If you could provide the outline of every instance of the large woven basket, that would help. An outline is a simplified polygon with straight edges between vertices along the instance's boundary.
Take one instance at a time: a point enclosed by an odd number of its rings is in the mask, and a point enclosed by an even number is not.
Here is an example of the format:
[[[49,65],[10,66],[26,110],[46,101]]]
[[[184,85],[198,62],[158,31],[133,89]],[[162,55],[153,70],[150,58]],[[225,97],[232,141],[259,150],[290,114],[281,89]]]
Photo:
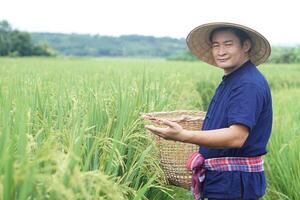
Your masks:
[[[173,141],[171,140],[166,140],[152,134],[151,135],[155,140],[159,152],[160,162],[169,183],[170,184],[185,188],[190,190],[191,182],[191,177],[192,173],[186,169],[186,163],[188,158],[193,152],[198,151],[199,147],[198,145]],[[205,116],[205,112],[193,111],[174,111],[170,112],[158,112],[146,113],[161,119],[167,119],[176,122],[180,125],[185,129],[190,130],[201,130],[202,126]],[[158,122],[151,121],[150,123],[158,127],[164,127],[166,126],[156,123]],[[186,120],[181,116],[187,116],[193,119]]]

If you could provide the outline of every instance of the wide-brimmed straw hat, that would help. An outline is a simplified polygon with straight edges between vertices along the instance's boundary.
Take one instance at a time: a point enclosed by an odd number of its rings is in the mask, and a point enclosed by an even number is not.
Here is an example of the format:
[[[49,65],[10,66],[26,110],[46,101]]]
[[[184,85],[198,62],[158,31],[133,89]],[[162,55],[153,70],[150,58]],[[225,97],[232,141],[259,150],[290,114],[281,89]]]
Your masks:
[[[269,56],[271,52],[271,48],[269,43],[267,39],[263,35],[256,31],[248,27],[239,24],[224,22],[215,22],[213,23],[209,23],[201,25],[193,29],[188,35],[186,39],[187,45],[191,52],[201,60],[207,63],[212,65],[217,66],[213,58],[211,50],[212,46],[209,38],[213,30],[217,28],[224,27],[231,27],[236,28],[242,30],[247,33],[251,41],[252,45],[249,55],[250,60],[257,66],[265,62]]]

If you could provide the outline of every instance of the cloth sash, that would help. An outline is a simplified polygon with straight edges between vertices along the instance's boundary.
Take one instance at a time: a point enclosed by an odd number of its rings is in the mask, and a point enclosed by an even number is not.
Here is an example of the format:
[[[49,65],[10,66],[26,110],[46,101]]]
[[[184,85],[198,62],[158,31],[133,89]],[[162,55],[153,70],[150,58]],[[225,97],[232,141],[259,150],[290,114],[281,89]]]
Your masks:
[[[190,155],[186,164],[187,169],[192,171],[192,179],[191,190],[196,200],[201,200],[201,193],[203,189],[203,184],[205,177],[205,170],[218,171],[231,171],[254,172],[260,172],[264,171],[263,164],[263,160],[262,156],[252,157],[221,157],[217,158],[205,159],[199,152],[195,152]]]

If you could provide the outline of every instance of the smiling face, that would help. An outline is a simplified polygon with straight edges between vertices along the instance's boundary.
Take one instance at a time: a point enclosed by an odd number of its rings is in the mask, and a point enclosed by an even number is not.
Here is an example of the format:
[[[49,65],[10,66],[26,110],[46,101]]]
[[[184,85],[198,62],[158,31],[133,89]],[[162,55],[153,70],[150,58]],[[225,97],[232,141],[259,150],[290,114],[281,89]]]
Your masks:
[[[211,40],[212,44],[212,54],[214,59],[217,66],[223,69],[225,73],[225,75],[230,73],[237,69],[249,59],[248,53],[251,47],[251,44],[249,40],[245,40],[242,44],[239,38],[231,31],[220,31],[222,32],[218,32],[214,33]]]

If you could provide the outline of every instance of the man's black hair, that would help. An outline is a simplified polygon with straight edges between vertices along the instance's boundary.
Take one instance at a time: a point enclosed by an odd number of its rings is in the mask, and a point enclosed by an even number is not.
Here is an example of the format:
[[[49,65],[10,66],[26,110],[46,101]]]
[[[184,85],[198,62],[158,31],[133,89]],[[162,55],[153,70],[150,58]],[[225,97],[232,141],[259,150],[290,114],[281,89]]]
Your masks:
[[[212,38],[214,34],[220,32],[229,31],[231,32],[239,38],[241,45],[248,39],[249,39],[251,43],[251,40],[248,34],[244,31],[240,29],[232,27],[220,27],[215,29],[211,32],[211,33],[209,37],[209,40],[212,44]]]

